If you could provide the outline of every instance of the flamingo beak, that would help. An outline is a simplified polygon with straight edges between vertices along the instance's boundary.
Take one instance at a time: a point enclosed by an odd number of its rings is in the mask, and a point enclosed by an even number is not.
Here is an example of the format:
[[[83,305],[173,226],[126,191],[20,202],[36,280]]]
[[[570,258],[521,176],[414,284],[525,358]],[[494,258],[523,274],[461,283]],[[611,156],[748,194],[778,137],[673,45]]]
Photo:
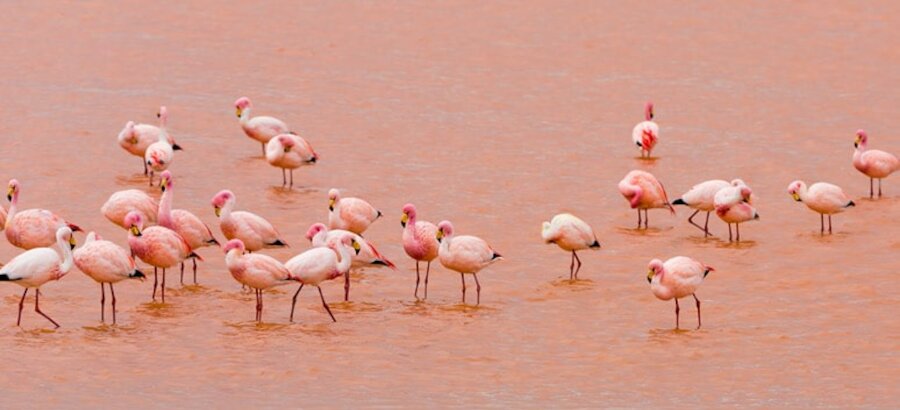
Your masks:
[[[157,118],[161,118],[161,114],[159,111],[157,114]]]
[[[173,150],[183,150],[182,147],[180,147],[177,143],[172,145]]]
[[[443,235],[444,235],[442,230],[438,230],[436,233],[436,239],[440,242],[442,241]]]
[[[356,254],[358,255],[360,252],[361,248],[359,242],[357,242],[354,238],[352,241],[352,246],[355,251]]]
[[[166,187],[168,184],[168,180],[167,178],[163,178],[160,183],[160,187],[162,192],[164,192],[166,191]]]
[[[132,225],[130,229],[130,232],[135,236],[141,236],[141,232],[137,226]]]
[[[75,249],[77,243],[76,242],[74,235],[72,235],[71,237],[70,235],[69,241],[70,249]]]
[[[13,194],[15,190],[13,187],[10,187],[8,190],[7,198],[9,202],[10,200],[11,202]]]
[[[652,108],[651,109],[649,113],[649,114],[651,121],[654,117],[654,112]]]
[[[236,107],[236,115],[237,117],[241,117],[242,115],[242,109],[240,107]]]
[[[405,228],[408,222],[408,215],[405,213],[403,213],[401,217],[401,226]]]
[[[653,278],[655,273],[652,269],[648,271],[647,278],[648,283],[652,283],[652,278]]]
[[[220,217],[221,212],[221,208],[215,205],[214,210],[216,217]]]
[[[801,202],[801,199],[798,193],[794,192],[796,193],[792,193],[792,196],[795,201],[800,202]]]
[[[329,204],[329,211],[333,211],[334,207],[336,201],[334,199],[330,199]]]

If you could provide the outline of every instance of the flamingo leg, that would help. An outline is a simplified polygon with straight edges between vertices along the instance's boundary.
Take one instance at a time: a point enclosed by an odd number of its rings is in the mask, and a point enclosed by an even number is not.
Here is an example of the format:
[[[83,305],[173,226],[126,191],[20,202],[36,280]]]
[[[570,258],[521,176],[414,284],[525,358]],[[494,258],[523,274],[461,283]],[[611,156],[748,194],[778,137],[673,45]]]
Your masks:
[[[462,285],[462,303],[465,304],[466,288],[465,283],[464,274],[460,273],[461,277]]]
[[[709,236],[713,236],[709,233],[708,227],[708,225],[710,214],[711,212],[707,212],[706,217],[706,221],[704,227],[704,229],[705,235]]]
[[[420,278],[419,261],[417,259],[416,264],[416,275],[417,273],[416,285],[414,295],[417,300],[418,298],[418,291],[420,280]]]
[[[423,300],[428,298],[427,297],[428,281],[429,281],[430,267],[431,261],[427,261],[426,271],[424,291],[424,296]]]
[[[287,184],[286,171],[283,167],[282,169],[283,179],[283,187],[288,185]]]
[[[829,213],[828,219],[829,223],[829,234],[833,233],[832,232],[832,217]]]
[[[348,270],[344,275],[345,282],[344,284],[345,296],[344,300],[345,302],[349,301],[350,280],[350,271]]]
[[[481,287],[477,277],[477,274],[473,273],[473,276],[475,280],[476,284],[477,298],[476,305],[480,305],[480,295]]]
[[[574,273],[574,279],[578,280],[578,274],[582,265],[582,263],[577,255],[577,254],[574,250],[573,253],[574,260],[577,261],[577,266]],[[476,277],[476,283],[477,281],[477,275]]]
[[[735,224],[736,234],[736,242],[740,242],[740,238],[739,223],[737,223]]]
[[[56,328],[59,328],[61,326],[59,324],[39,309],[39,297],[40,293],[39,289],[36,289],[35,304],[35,311],[39,314],[44,317],[48,320],[55,325]]]
[[[691,220],[701,211],[698,209],[688,218],[688,222],[693,225],[699,229],[703,230],[706,234],[708,234],[707,230],[694,222]]]
[[[100,285],[101,287],[101,322],[105,324],[105,294],[104,285],[101,281]]]
[[[878,180],[878,197],[881,198],[882,196],[882,191],[881,184],[882,180],[880,177]]]
[[[29,289],[30,288],[26,288],[20,300],[18,313],[17,326],[20,326],[21,321],[21,317],[24,305],[24,301]]]
[[[161,300],[163,304],[165,303],[165,299],[166,279],[166,268],[163,268],[162,271],[161,292]]]
[[[575,258],[575,254],[573,250],[572,254],[570,266],[570,281],[574,279]]]
[[[648,209],[645,209],[644,212],[644,225],[645,229],[648,229],[649,219]]]
[[[146,162],[142,159],[141,160],[144,170],[144,174],[145,176],[148,175],[148,170]]]
[[[676,316],[676,329],[679,329],[679,320],[680,308],[677,297],[676,299],[675,297],[675,302],[676,306],[675,310]]]
[[[637,209],[638,217],[638,225],[637,229],[641,229],[642,217],[640,209]]]
[[[261,143],[262,151],[262,155],[265,159],[265,145],[266,145],[265,143]]]
[[[820,234],[824,234],[824,214],[820,214]]]
[[[157,273],[158,269],[157,267],[154,267],[154,280],[152,298],[153,301],[156,301],[156,295],[158,284],[158,277]]]
[[[116,299],[112,283],[109,283],[109,286],[112,298],[112,307],[113,325],[117,324],[116,323]]]
[[[729,242],[732,242],[733,240],[731,225],[732,224],[728,223],[729,237]]]
[[[180,270],[180,282],[181,286],[184,286],[183,278],[184,272],[184,263],[182,260]]]
[[[292,304],[290,316],[290,322],[293,322],[294,311],[298,296],[304,285],[302,284],[301,284],[295,293],[292,299]]]
[[[870,178],[870,199],[873,198],[874,198],[874,178]]]
[[[336,320],[324,298],[321,288],[317,286],[323,306],[334,322],[336,322]]]
[[[698,325],[697,329],[700,329],[702,323],[701,320],[701,311],[700,309],[701,303],[694,293],[692,295],[695,300],[696,304],[698,320]]]
[[[256,301],[256,320],[257,322],[261,322],[262,312],[262,298],[261,289],[255,289]]]
[[[292,189],[293,185],[293,169],[291,169],[290,172],[290,186]]]
[[[149,186],[153,186],[154,171],[151,170],[150,172],[149,179]]]
[[[192,258],[193,262],[193,279],[194,285],[197,285],[198,284],[197,279],[197,265],[196,258]]]

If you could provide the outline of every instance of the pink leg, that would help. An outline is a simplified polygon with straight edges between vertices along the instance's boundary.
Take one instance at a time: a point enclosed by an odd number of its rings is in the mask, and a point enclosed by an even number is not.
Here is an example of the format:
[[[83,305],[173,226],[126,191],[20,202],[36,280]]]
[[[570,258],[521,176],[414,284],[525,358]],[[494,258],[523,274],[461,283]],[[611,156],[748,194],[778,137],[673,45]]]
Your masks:
[[[166,280],[166,268],[163,268],[162,271],[161,292],[161,301],[164,305],[165,302],[165,298]]]
[[[261,143],[262,151],[262,155],[265,159],[265,143]]]
[[[145,176],[148,175],[148,170],[146,162],[142,159],[141,161],[144,169],[144,174]]]
[[[712,236],[709,232],[708,228],[708,224],[710,215],[710,212],[707,212],[705,225],[704,226],[704,231],[706,236]]]
[[[345,284],[344,282],[345,298],[345,302],[349,301],[350,280],[350,272],[349,270],[344,274]]]
[[[641,228],[642,220],[641,210],[639,209],[637,209],[638,217],[638,225],[637,229],[639,229]]]
[[[286,186],[287,186],[287,181],[286,172],[285,168],[282,168],[283,180],[283,187]]]
[[[193,262],[193,279],[194,285],[197,285],[198,284],[197,279],[197,265],[196,258],[192,258]]]
[[[737,223],[735,224],[736,236],[736,242],[740,242],[740,236],[739,223]]]
[[[477,300],[476,305],[480,305],[480,293],[481,287],[477,277],[477,274],[473,274],[476,284],[477,296]]]
[[[882,191],[881,184],[882,180],[880,177],[878,180],[878,197],[881,198],[882,196]]]
[[[695,294],[692,294],[696,302],[697,313],[698,319],[698,325],[697,329],[700,329],[702,323],[701,320],[701,313],[700,306],[701,304],[699,300],[696,296]]]
[[[431,261],[428,261],[427,263],[425,280],[424,285],[425,283],[424,290],[424,296],[423,300],[427,299],[427,295],[428,285],[430,270],[430,265]]]
[[[704,230],[704,232],[708,234],[708,233],[705,229],[694,222],[691,220],[701,211],[698,209],[688,218],[688,222],[693,225],[699,229]]]
[[[22,313],[24,305],[24,301],[29,289],[30,288],[26,288],[20,300],[18,313],[17,326],[20,326]]]
[[[462,303],[465,304],[466,288],[465,283],[464,274],[460,273],[461,277],[462,285]]]
[[[154,281],[153,288],[152,299],[155,303],[156,299],[156,296],[158,284],[158,276],[157,271],[158,273],[158,268],[154,266]]]
[[[105,294],[104,285],[101,281],[100,285],[101,287],[101,322],[105,324]]]
[[[112,298],[112,305],[113,325],[117,324],[116,323],[116,299],[112,283],[110,283],[109,286]]]
[[[294,311],[298,296],[304,285],[302,284],[301,284],[295,293],[295,294],[292,299],[292,304],[290,316],[290,321],[293,322]]]
[[[573,250],[572,254],[570,266],[570,281],[575,279],[574,278],[575,260],[575,253]]]
[[[334,322],[336,322],[336,320],[324,298],[324,296],[322,292],[320,287],[317,286],[323,306]]]
[[[290,172],[290,186],[292,189],[293,185],[293,169],[291,169]]]
[[[676,329],[679,329],[679,320],[680,308],[677,297],[676,299],[675,297],[675,302],[676,306],[675,310],[676,316]]]
[[[648,229],[649,219],[648,209],[645,209],[644,212],[644,228],[647,229]]]
[[[732,224],[728,223],[729,237],[729,242],[732,242],[733,240],[731,225]]]
[[[180,268],[180,283],[183,288],[184,285],[183,279],[184,271],[184,263],[182,260]]]
[[[573,256],[576,262],[577,262],[577,266],[574,273],[574,279],[578,280],[578,274],[582,265],[582,263],[577,255],[577,254],[574,250],[573,252]],[[476,283],[477,281],[477,275],[476,277]]]
[[[870,178],[870,199],[873,198],[874,198],[874,179],[872,178]]]
[[[820,214],[820,234],[824,234],[824,214]]]
[[[39,308],[39,297],[40,293],[39,289],[36,289],[35,304],[35,311],[44,317],[48,320],[55,325],[56,328],[59,328],[61,326],[59,324],[47,315],[42,312]]]
[[[828,218],[829,222],[829,234],[833,233],[832,232],[832,216],[829,214]]]
[[[419,261],[417,259],[416,264],[416,272],[417,276],[416,285],[414,293],[415,298],[418,299],[418,291],[420,280],[420,278]]]

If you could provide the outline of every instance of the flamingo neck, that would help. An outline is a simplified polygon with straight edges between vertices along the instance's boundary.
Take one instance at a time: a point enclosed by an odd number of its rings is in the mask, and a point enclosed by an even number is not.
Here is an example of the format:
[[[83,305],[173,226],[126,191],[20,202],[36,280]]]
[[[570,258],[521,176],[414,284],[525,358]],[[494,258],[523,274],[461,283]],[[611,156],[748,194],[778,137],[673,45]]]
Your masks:
[[[406,226],[407,227],[403,228],[411,234],[414,234],[416,230],[415,226],[417,221],[417,217],[416,217],[415,213],[408,215],[408,218]]]
[[[231,215],[235,203],[235,199],[228,199],[225,203],[221,209],[220,215],[220,219],[223,220],[229,219]]]
[[[251,112],[251,107],[249,106],[244,109],[241,112],[240,120],[239,120],[241,124],[245,124],[249,121]]]
[[[17,205],[19,193],[17,189],[13,194],[8,212],[6,221],[7,226],[13,218],[16,213],[17,209]]]
[[[172,216],[172,200],[173,195],[172,188],[168,187],[163,193],[159,206],[158,215],[158,221],[159,225],[174,230],[174,222]]]
[[[629,200],[631,208],[637,208],[639,204],[643,194],[642,190],[639,186],[635,185],[631,185],[627,188],[629,189],[630,198]]]
[[[72,251],[69,242],[64,238],[58,235],[57,240],[58,246],[62,252],[63,260],[60,264],[59,267],[60,274],[58,279],[70,271],[74,263]]]
[[[344,272],[348,271],[351,265],[351,257],[346,245],[341,242],[337,248],[340,259],[337,265],[337,270],[340,272]]]
[[[313,247],[320,247],[325,245],[327,237],[328,231],[327,229],[322,229],[314,235],[312,239],[311,238],[311,243]]]
[[[798,194],[803,202],[806,202],[808,193],[808,188],[806,184],[802,182],[798,191]]]

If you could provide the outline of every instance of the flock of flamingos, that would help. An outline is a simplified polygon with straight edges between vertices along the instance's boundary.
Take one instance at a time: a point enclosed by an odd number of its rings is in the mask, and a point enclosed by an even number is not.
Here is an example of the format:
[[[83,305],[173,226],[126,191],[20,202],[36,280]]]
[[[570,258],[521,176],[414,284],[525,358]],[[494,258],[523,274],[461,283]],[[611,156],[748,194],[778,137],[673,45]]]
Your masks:
[[[75,266],[101,285],[101,321],[105,321],[105,284],[112,297],[112,323],[116,323],[116,301],[113,284],[129,278],[145,278],[135,265],[134,256],[154,268],[153,300],[159,295],[165,303],[166,270],[181,265],[182,284],[186,260],[191,258],[195,284],[199,248],[220,244],[207,225],[191,212],[173,208],[174,178],[167,169],[174,159],[174,151],[180,149],[166,129],[167,108],[159,108],[159,126],[128,122],[118,136],[119,146],[140,159],[152,185],[157,176],[162,194],[158,201],[137,188],[113,193],[100,210],[106,218],[127,230],[128,250],[91,232],[86,235],[85,243],[77,249],[73,232],[81,229],[48,210],[38,209],[18,210],[20,183],[14,179],[8,183],[9,211],[0,208],[0,223],[10,244],[25,250],[0,269],[0,281],[10,281],[25,288],[19,304],[17,326],[20,322],[26,295],[35,288],[35,311],[59,328],[59,324],[39,309],[40,287],[49,281],[61,279]],[[329,224],[316,223],[305,234],[314,246],[283,263],[258,251],[287,245],[273,225],[258,214],[235,209],[237,197],[230,190],[222,190],[210,200],[223,235],[228,241],[223,245],[226,265],[235,280],[256,293],[256,321],[262,321],[263,291],[276,286],[299,283],[291,304],[291,322],[299,293],[306,286],[316,286],[325,311],[336,321],[319,286],[329,280],[344,277],[345,300],[349,299],[349,272],[354,266],[395,266],[361,235],[383,214],[363,199],[343,196],[334,188],[329,191]],[[709,180],[696,185],[672,202],[658,179],[647,171],[633,170],[617,186],[638,217],[638,229],[649,227],[648,210],[660,208],[675,212],[672,205],[684,205],[695,210],[687,220],[709,236],[709,215],[714,212],[729,227],[729,241],[740,241],[740,223],[758,219],[751,188],[742,180]],[[479,271],[503,258],[479,237],[456,234],[449,220],[434,224],[419,219],[414,205],[408,203],[401,209],[402,244],[407,255],[416,261],[415,298],[419,298],[420,262],[425,262],[424,298],[426,298],[430,265],[436,258],[446,268],[461,274],[463,304],[466,299],[466,274],[472,275],[476,286],[476,303],[480,303]],[[250,117],[252,105],[244,96],[233,103],[245,135],[261,143],[266,162],[282,170],[283,185],[293,187],[293,169],[316,163],[318,156],[308,141],[297,135],[281,120],[267,116]],[[675,300],[676,329],[679,325],[679,298],[694,297],[700,328],[700,302],[694,293],[713,268],[689,257],[679,256],[666,260],[652,259],[647,276],[653,295],[662,300]],[[576,216],[564,212],[543,223],[541,239],[571,253],[570,279],[576,279],[582,264],[577,251],[601,247],[591,227]],[[838,185],[821,182],[807,186],[802,180],[790,183],[787,193],[820,215],[820,233],[825,234],[825,215],[831,232],[831,216],[855,205]],[[878,180],[878,197],[882,197],[881,180],[900,169],[900,161],[891,153],[869,149],[866,131],[857,130],[852,161],[855,168],[870,178],[870,197],[875,197],[874,180]],[[659,140],[659,127],[653,120],[653,103],[646,103],[645,120],[634,127],[631,139],[647,159]],[[692,220],[700,212],[707,212],[703,227]]]

